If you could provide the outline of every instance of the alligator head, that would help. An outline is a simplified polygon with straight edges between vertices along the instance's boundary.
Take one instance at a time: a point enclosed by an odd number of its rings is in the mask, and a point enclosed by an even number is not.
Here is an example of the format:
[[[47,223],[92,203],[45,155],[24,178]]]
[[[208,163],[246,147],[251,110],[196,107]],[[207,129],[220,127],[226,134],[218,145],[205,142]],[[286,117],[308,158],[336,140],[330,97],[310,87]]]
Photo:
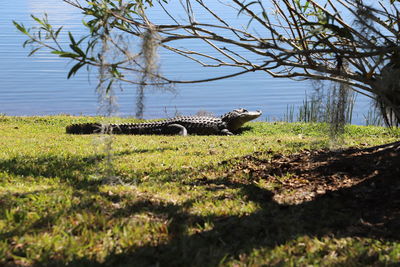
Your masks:
[[[241,108],[240,109],[236,109],[221,116],[222,121],[226,122],[227,126],[227,127],[230,131],[234,131],[238,129],[245,123],[254,119],[258,118],[262,113],[262,112],[258,110],[254,111],[249,111],[245,109]]]

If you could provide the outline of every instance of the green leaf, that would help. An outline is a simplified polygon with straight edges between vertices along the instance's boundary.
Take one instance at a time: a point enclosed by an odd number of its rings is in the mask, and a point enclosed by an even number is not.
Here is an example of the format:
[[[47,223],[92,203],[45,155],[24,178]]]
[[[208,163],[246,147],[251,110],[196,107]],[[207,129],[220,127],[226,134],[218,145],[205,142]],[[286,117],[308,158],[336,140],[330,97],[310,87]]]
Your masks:
[[[71,32],[70,31],[68,32],[69,38],[70,40],[73,45],[76,45],[76,42]]]
[[[86,57],[86,54],[77,46],[79,45],[72,45],[71,43],[70,47],[73,51],[79,54],[80,56],[85,57]]]
[[[268,21],[269,20],[268,17],[267,13],[264,11],[262,11],[262,15],[264,19],[264,20]]]
[[[295,3],[300,10],[302,8],[300,2],[300,0],[294,0]]]
[[[68,52],[60,51],[57,50],[55,51],[50,52],[53,54],[59,55],[59,57],[71,58],[75,59],[80,57],[80,55]]]
[[[303,7],[303,12],[307,11],[308,7],[309,7],[310,1],[306,1],[305,5]]]
[[[83,41],[89,37],[88,35],[80,39],[77,43],[77,45],[80,45]]]
[[[32,56],[32,55],[42,48],[43,47],[39,47],[34,49],[28,54],[28,57]]]
[[[42,25],[44,24],[40,19],[32,14],[31,13],[31,17],[37,22]]]
[[[75,75],[78,70],[83,66],[86,64],[84,63],[80,62],[78,63],[71,68],[70,72],[69,72],[67,77],[68,79],[74,75]]]
[[[23,25],[24,24],[20,24],[15,21],[13,21],[14,26],[22,33],[28,35],[28,31],[27,30]]]
[[[309,32],[312,33],[314,32],[319,33],[317,32],[324,29],[328,29],[338,36],[349,39],[350,40],[354,40],[354,38],[352,34],[348,28],[336,26],[336,25],[326,23],[314,22],[307,22],[300,24],[303,26],[313,26],[320,27]]]
[[[29,39],[25,41],[24,42],[22,46],[24,49],[28,44],[32,43],[31,39]]]
[[[259,2],[256,1],[251,2],[249,3],[244,6],[239,10],[237,15],[240,15],[246,8],[247,10],[249,6],[255,4]]]
[[[114,80],[111,80],[108,85],[106,89],[106,93],[109,93],[110,89],[111,89],[114,82]]]
[[[321,26],[321,23],[317,22],[305,22],[300,25],[304,26]]]
[[[354,40],[354,38],[349,29],[343,27],[339,27],[335,25],[331,24],[325,24],[324,27],[329,29],[334,33],[341,37],[346,38],[350,40]]]
[[[60,32],[63,28],[63,26],[60,27],[60,29],[59,27],[55,33],[55,38],[57,38]]]
[[[65,52],[57,50],[51,51],[52,54],[61,55],[59,54],[64,54]]]
[[[87,46],[86,50],[86,54],[90,54],[89,53],[91,49],[93,51],[95,47],[98,42],[98,38],[94,38],[96,39],[92,39],[90,42],[89,40]]]
[[[110,72],[113,76],[113,77],[117,78],[121,78],[125,76],[120,72],[118,71],[117,66],[118,65],[113,65]]]

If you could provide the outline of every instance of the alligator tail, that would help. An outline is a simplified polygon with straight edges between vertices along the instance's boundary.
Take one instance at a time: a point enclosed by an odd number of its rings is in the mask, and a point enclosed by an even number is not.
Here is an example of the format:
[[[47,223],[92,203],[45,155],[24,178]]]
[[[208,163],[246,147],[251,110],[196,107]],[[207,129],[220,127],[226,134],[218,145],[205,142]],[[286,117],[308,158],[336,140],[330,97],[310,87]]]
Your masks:
[[[98,123],[86,123],[82,124],[76,124],[70,125],[66,127],[66,133],[69,134],[88,134],[101,133],[102,125]]]

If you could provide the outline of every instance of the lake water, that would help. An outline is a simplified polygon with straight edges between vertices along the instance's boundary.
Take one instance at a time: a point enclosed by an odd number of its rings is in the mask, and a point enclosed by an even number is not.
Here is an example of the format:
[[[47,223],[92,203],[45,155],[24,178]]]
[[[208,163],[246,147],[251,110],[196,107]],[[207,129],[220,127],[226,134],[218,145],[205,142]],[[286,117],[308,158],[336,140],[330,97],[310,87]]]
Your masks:
[[[27,57],[30,50],[22,48],[22,43],[27,39],[14,28],[12,20],[21,22],[28,26],[33,24],[29,14],[42,15],[45,11],[54,25],[66,25],[65,29],[71,31],[78,36],[83,35],[82,17],[78,10],[60,0],[0,0],[0,112],[9,115],[48,115],[53,114],[96,115],[98,111],[98,103],[95,91],[96,85],[96,74],[89,75],[83,70],[70,80],[66,78],[71,64],[67,61],[43,51],[31,57]],[[205,110],[218,115],[237,107],[244,107],[248,109],[261,109],[264,113],[262,120],[282,118],[287,109],[287,105],[301,106],[306,92],[311,95],[312,87],[310,82],[297,82],[286,79],[274,79],[262,72],[256,72],[229,79],[201,84],[193,84],[177,85],[174,93],[151,90],[146,92],[144,118],[155,118],[172,116],[177,112],[186,115],[193,114],[200,110]],[[182,58],[161,50],[161,56],[160,60],[162,73],[180,79],[194,79],[201,78],[211,75],[216,76],[229,73],[228,69],[202,68]],[[136,87],[127,85],[122,92],[118,92],[119,116],[133,116],[135,112]],[[363,116],[369,108],[369,101],[364,97],[358,96],[352,123],[359,124],[364,124]],[[167,17],[155,9],[150,16],[167,21]],[[194,47],[200,44],[188,44]],[[236,23],[242,23],[239,19]]]

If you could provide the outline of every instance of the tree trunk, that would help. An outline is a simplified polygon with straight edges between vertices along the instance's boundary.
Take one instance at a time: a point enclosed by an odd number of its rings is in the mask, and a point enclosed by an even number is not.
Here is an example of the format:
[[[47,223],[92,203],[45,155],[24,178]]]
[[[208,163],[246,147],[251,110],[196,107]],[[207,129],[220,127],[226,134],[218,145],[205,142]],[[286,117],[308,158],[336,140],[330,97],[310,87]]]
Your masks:
[[[377,104],[384,118],[385,122],[388,126],[400,126],[400,68],[397,68],[395,64],[390,63],[382,69],[381,75],[381,79],[377,80],[373,86],[374,90],[376,93]]]

